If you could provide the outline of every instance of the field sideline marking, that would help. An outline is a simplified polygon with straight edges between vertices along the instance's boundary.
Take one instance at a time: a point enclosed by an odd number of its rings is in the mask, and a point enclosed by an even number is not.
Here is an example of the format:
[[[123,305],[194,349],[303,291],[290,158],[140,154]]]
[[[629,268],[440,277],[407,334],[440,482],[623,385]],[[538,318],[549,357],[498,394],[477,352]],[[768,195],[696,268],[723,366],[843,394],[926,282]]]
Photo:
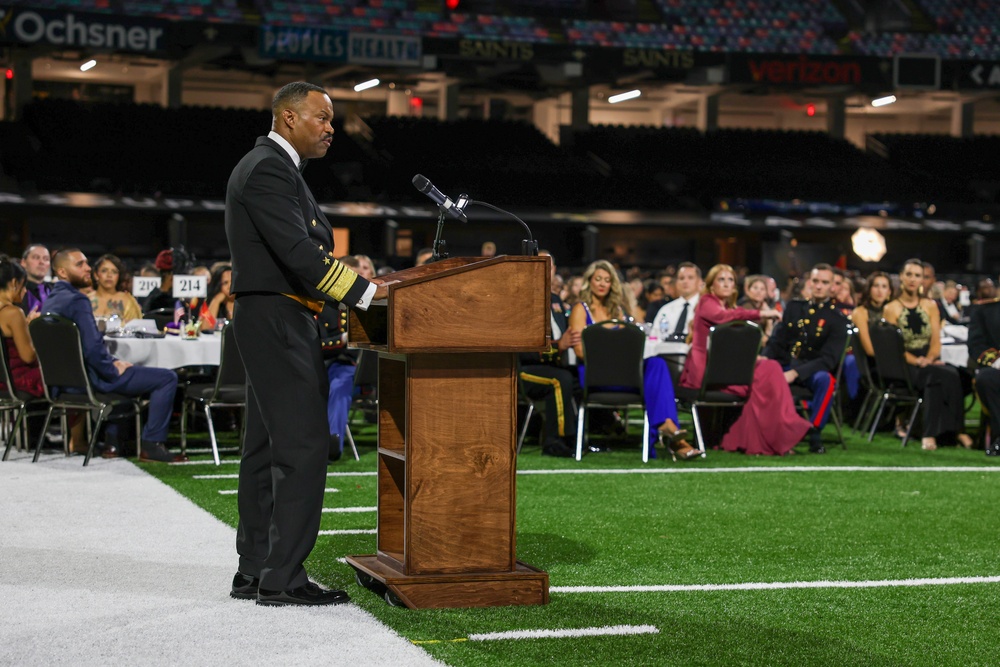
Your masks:
[[[236,495],[239,491],[235,489],[230,489],[228,490],[220,490],[217,492],[221,495]],[[335,488],[326,488],[324,493],[336,493],[340,491],[339,489]]]
[[[376,471],[366,472],[331,472],[327,473],[327,477],[338,477],[361,476],[368,477],[377,475]],[[203,475],[192,475],[192,479],[200,480],[217,479],[238,479],[240,474],[225,474]]]
[[[659,630],[656,626],[648,625],[618,625],[614,626],[593,627],[573,629],[557,629],[519,630],[472,634],[465,638],[459,638],[447,640],[411,640],[416,645],[473,641],[484,641],[514,639],[561,638],[570,638],[600,636],[620,636],[646,634],[658,634]]]
[[[623,469],[596,469],[518,470],[518,475],[601,474],[681,474],[745,472],[750,473],[765,472],[769,473],[792,472],[995,472],[1000,472],[1000,466],[986,466],[936,467],[932,466],[914,467],[872,466],[787,466],[785,467],[743,467],[721,468],[655,468]]]
[[[377,534],[377,529],[338,529],[336,530],[320,530],[318,534],[321,535],[349,535],[372,534]]]
[[[550,593],[597,593],[719,591],[838,588],[863,588],[908,587],[942,585],[977,584],[1000,583],[1000,576],[979,576],[975,577],[929,578],[894,580],[844,581],[755,582],[730,584],[675,585],[594,586],[551,586]]]
[[[335,507],[327,508],[325,506],[322,510],[323,513],[357,513],[376,512],[378,507],[372,506],[369,507]]]

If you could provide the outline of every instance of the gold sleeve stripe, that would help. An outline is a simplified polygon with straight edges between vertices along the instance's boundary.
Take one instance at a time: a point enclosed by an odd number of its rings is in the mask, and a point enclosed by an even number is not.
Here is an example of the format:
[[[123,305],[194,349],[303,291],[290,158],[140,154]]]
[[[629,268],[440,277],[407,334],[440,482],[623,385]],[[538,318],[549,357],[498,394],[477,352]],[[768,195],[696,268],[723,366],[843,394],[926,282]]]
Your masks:
[[[334,260],[334,264],[321,282],[317,286],[319,290],[329,295],[339,301],[343,299],[349,291],[358,277],[356,273],[342,264]]]
[[[317,288],[321,291],[326,292],[329,287],[333,284],[342,273],[345,267],[338,261],[334,259],[331,267],[322,280],[318,283]]]

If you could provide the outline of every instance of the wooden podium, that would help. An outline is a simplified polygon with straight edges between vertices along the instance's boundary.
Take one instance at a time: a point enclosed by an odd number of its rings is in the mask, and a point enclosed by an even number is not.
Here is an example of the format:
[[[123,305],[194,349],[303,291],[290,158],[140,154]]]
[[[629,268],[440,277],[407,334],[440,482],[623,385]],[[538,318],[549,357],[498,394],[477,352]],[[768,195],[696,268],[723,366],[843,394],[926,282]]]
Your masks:
[[[547,257],[502,256],[493,258],[453,258],[387,275],[385,281],[394,281],[386,301],[373,303],[368,311],[350,310],[348,341],[351,347],[378,351],[378,554],[347,557],[362,585],[384,584],[388,601],[412,608],[433,608],[544,604],[548,603],[548,574],[515,559],[517,351],[546,351],[550,338],[549,262]]]

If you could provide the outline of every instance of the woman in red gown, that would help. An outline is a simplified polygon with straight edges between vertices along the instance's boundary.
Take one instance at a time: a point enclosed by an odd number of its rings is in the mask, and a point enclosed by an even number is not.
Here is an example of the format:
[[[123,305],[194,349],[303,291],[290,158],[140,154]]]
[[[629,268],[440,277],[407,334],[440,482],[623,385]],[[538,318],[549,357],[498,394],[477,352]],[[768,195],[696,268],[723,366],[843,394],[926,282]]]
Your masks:
[[[755,455],[785,455],[808,433],[811,424],[797,413],[789,387],[780,365],[774,360],[758,358],[755,368],[753,386],[730,386],[719,389],[748,399],[740,416],[722,439],[722,448],[728,451],[740,451]],[[680,381],[683,387],[700,388],[707,361],[707,343],[711,326],[738,320],[757,320],[780,317],[780,312],[770,309],[754,310],[735,307],[736,296],[735,273],[731,266],[720,264],[712,267],[707,274],[705,289],[695,309],[692,327],[692,347],[687,357]]]

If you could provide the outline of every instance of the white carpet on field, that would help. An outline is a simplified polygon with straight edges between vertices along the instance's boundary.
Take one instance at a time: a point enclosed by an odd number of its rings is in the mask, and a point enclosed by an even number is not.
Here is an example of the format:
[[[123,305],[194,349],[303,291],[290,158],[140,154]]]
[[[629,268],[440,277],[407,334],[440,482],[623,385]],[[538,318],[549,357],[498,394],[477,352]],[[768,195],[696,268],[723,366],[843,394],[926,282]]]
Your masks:
[[[6,665],[270,665],[434,665],[439,663],[355,605],[308,608],[266,608],[227,596],[237,562],[234,530],[127,461],[95,459],[84,469],[81,457],[46,456],[35,465],[23,454],[14,452],[11,460],[0,464],[0,664]]]

